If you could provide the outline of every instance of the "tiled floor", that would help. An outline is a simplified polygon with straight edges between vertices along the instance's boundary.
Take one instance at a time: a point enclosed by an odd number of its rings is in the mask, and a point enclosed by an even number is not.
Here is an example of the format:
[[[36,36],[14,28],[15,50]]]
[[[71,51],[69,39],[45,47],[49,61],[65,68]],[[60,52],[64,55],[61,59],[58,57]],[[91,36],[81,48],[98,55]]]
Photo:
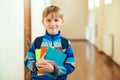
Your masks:
[[[74,72],[68,76],[68,80],[120,80],[120,66],[116,65],[113,61],[114,60],[112,60],[105,55],[101,53],[99,53],[97,49],[92,45],[84,41],[72,41],[72,45],[74,52],[76,60],[76,68]]]

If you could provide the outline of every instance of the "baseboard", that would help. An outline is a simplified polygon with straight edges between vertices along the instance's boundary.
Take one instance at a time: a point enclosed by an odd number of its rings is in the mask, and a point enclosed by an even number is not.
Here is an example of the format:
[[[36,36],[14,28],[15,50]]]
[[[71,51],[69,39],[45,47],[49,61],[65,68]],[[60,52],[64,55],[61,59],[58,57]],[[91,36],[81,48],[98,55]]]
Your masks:
[[[73,41],[88,41],[85,39],[71,39],[71,38],[68,40]]]
[[[116,62],[114,61],[112,57],[108,56],[105,52],[101,51],[99,51],[100,53],[106,56],[109,60],[110,61],[112,61],[120,70],[120,65]]]

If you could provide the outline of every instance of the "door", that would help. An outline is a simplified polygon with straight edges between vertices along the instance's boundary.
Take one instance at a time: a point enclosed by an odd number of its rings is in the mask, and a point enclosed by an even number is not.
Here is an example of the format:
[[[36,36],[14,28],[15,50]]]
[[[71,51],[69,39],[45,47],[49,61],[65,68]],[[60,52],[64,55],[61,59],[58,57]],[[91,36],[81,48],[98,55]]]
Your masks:
[[[31,9],[30,0],[24,0],[24,57],[25,57],[29,48],[31,41]],[[24,69],[24,80],[31,80],[31,72],[26,69]]]

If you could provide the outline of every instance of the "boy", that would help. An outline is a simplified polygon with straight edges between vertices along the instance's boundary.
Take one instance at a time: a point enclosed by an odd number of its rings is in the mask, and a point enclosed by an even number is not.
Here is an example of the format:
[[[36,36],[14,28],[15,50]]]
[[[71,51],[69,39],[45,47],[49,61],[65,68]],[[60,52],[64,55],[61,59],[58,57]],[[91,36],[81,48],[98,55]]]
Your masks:
[[[43,11],[42,18],[42,22],[46,30],[46,31],[45,35],[41,38],[42,37],[37,37],[31,45],[28,51],[27,55],[25,59],[25,67],[31,71],[32,71],[32,80],[67,80],[67,75],[73,72],[75,67],[75,61],[74,56],[70,42],[70,41],[65,38],[63,38],[60,34],[60,28],[64,22],[63,18],[63,14],[61,12],[59,7],[52,5],[50,6],[49,6]],[[67,56],[63,64],[64,65],[59,66],[55,63],[51,61],[45,60],[44,58],[46,54],[45,54],[40,58],[41,59],[37,61],[36,58],[35,50],[41,48],[39,49],[46,48],[48,47],[54,47],[55,50],[56,48],[56,50],[64,52]],[[55,76],[57,78],[52,78],[47,75],[43,74],[42,75],[38,75],[37,71],[43,72],[41,73],[48,72]],[[63,45],[64,45],[67,44],[64,49],[63,50]],[[64,41],[67,40],[68,42],[68,43]],[[41,43],[40,40],[40,39],[42,39]],[[40,46],[41,47],[36,47],[36,46]],[[64,44],[61,42],[65,42]],[[61,58],[60,56],[59,58]]]

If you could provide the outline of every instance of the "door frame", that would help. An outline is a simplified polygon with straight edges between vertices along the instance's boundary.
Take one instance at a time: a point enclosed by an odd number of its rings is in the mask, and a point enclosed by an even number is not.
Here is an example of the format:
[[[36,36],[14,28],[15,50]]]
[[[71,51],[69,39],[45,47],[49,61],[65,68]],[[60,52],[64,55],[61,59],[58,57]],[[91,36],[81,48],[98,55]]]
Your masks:
[[[28,50],[31,43],[31,0],[24,0],[24,59],[26,57],[27,53]],[[31,80],[31,72],[29,71],[25,68],[24,69],[24,80]]]

